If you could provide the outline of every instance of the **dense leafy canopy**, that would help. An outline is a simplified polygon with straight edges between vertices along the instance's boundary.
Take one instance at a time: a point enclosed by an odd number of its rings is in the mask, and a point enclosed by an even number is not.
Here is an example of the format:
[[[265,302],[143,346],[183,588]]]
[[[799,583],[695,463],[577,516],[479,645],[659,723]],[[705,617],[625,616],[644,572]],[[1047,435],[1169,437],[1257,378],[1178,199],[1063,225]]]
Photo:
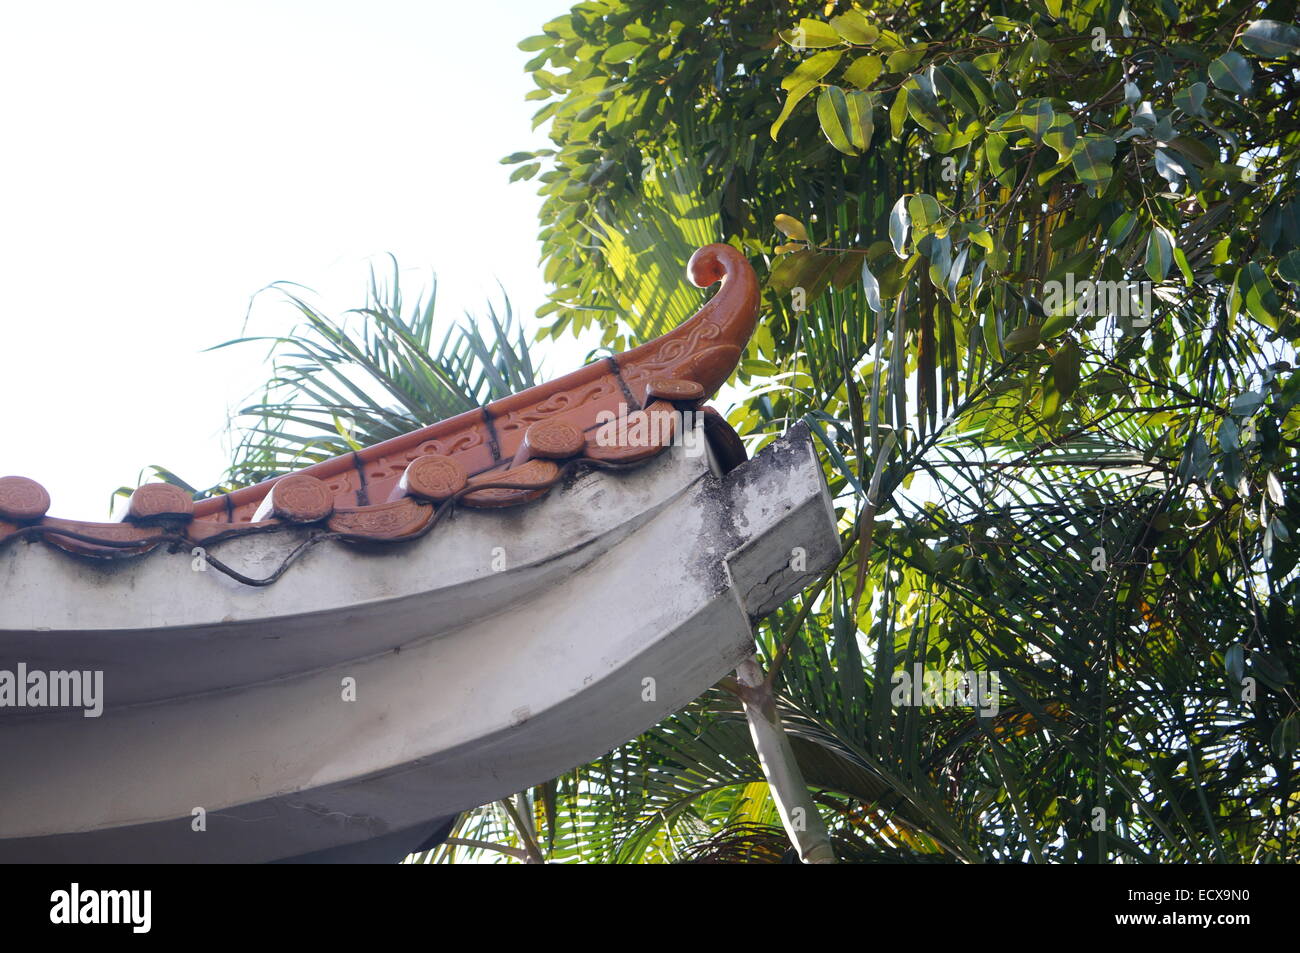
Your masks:
[[[522,42],[554,148],[506,158],[541,186],[543,263],[556,291],[542,312],[554,334],[598,322],[611,346],[645,337],[682,313],[673,271],[707,230],[747,251],[766,279],[766,316],[739,376],[744,387],[729,419],[757,446],[801,417],[815,429],[844,520],[845,558],[834,573],[757,633],[770,666],[789,635],[795,648],[779,667],[782,712],[843,856],[980,860],[1294,860],[1296,829],[1296,609],[1297,287],[1300,282],[1300,124],[1293,107],[1300,83],[1295,4],[1067,0],[795,4],[592,0]],[[758,773],[733,702],[723,692],[562,783],[559,856],[661,858],[753,848]],[[979,717],[968,707],[902,707],[891,699],[891,674],[915,666],[1000,673],[1003,704],[997,716]],[[626,278],[651,273],[653,294]]]

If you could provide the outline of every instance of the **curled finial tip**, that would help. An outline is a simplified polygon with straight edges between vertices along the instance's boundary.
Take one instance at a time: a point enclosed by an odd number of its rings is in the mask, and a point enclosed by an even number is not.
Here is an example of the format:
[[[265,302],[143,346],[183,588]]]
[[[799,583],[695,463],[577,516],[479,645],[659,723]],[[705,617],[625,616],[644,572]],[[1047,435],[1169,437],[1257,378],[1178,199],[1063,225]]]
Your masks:
[[[707,287],[729,275],[736,274],[742,266],[747,266],[748,262],[742,253],[730,245],[717,243],[701,247],[692,256],[688,264],[688,273],[693,283],[698,287]]]

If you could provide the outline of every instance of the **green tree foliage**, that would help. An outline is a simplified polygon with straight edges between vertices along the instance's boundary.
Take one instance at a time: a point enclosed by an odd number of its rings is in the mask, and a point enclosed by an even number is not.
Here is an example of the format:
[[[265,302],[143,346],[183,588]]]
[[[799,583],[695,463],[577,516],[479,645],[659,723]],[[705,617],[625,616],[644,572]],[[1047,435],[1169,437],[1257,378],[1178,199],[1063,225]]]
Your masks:
[[[542,311],[555,335],[598,321],[611,345],[651,335],[678,280],[664,265],[708,230],[748,252],[766,282],[765,317],[738,378],[745,389],[729,417],[755,448],[801,418],[818,437],[845,534],[842,564],[757,632],[801,764],[846,859],[1295,862],[1297,797],[1297,449],[1300,385],[1294,373],[1299,275],[1300,45],[1293,2],[1223,4],[1172,0],[1064,0],[795,4],[590,0],[522,42],[553,148],[506,158],[541,186],[543,266],[556,291]],[[735,701],[721,689],[608,758],[534,794],[537,822],[559,859],[683,859],[770,855],[755,828],[772,823]],[[1000,673],[1002,707],[984,718],[968,707],[899,705],[890,675],[914,667]],[[641,263],[666,283],[633,288]],[[693,202],[666,202],[668,181]]]

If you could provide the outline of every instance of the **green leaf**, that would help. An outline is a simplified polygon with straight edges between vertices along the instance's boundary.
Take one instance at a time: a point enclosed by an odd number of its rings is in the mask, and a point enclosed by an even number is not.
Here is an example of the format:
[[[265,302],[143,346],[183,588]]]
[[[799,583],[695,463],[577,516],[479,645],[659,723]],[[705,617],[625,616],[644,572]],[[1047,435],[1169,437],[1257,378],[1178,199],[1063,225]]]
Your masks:
[[[1149,235],[1145,261],[1145,271],[1152,281],[1159,282],[1163,281],[1166,276],[1173,261],[1174,240],[1172,234],[1162,226],[1154,225]]]
[[[857,10],[849,10],[843,14],[831,18],[830,24],[844,40],[856,45],[868,46],[874,43],[881,35],[878,28],[868,22],[865,16]]]
[[[948,275],[952,267],[952,246],[951,239],[946,236],[940,238],[933,236],[926,236],[918,246],[929,260],[928,272],[932,286],[946,292]]]
[[[1086,134],[1079,141],[1072,158],[1072,162],[1079,181],[1087,187],[1090,195],[1096,195],[1105,190],[1111,179],[1113,171],[1113,162],[1116,151],[1115,142],[1109,137],[1096,134]]]
[[[947,275],[945,287],[948,299],[956,302],[958,295],[958,286],[963,276],[971,248],[969,244],[963,246],[955,257]]]
[[[1137,215],[1132,211],[1125,211],[1113,222],[1107,232],[1107,241],[1113,248],[1121,245],[1131,233],[1137,222]]]
[[[1006,33],[1016,33],[1026,28],[1026,24],[1020,20],[1012,19],[1002,15],[995,15],[991,17],[993,25],[1000,31]]]
[[[1240,54],[1230,50],[1212,62],[1209,66],[1208,71],[1211,82],[1224,91],[1247,95],[1252,91],[1253,71],[1247,60]]]
[[[891,138],[896,141],[900,139],[903,125],[908,112],[908,89],[902,86],[899,90],[889,111]]]
[[[1179,135],[1170,140],[1169,145],[1188,158],[1195,164],[1202,168],[1211,167],[1218,159],[1216,152],[1197,139],[1183,135]]]
[[[873,94],[863,91],[844,91],[841,87],[832,86],[824,90],[818,100],[817,111],[822,130],[835,149],[850,155],[856,155],[866,150],[870,144],[874,128],[872,115],[874,102]]]
[[[982,107],[992,107],[994,100],[994,94],[993,89],[986,77],[973,62],[961,61],[955,64],[978,103]]]
[[[1275,472],[1269,472],[1266,477],[1266,487],[1268,495],[1272,502],[1279,507],[1285,506],[1285,498],[1282,486]]]
[[[1300,250],[1293,249],[1284,256],[1279,262],[1277,269],[1279,277],[1293,285],[1300,285]]]
[[[1274,686],[1279,688],[1288,684],[1292,681],[1286,666],[1271,654],[1261,650],[1257,650],[1252,653],[1251,662],[1252,671]]]
[[[943,134],[948,132],[946,118],[932,96],[920,87],[914,76],[902,87],[908,94],[906,105],[908,115],[923,128],[934,134]]]
[[[1042,340],[1051,340],[1073,327],[1077,317],[1070,308],[1063,307],[1062,309],[1046,318],[1041,326],[1040,335]]]
[[[992,235],[986,228],[977,226],[968,228],[967,236],[970,241],[991,253],[994,249],[994,243]]]
[[[844,80],[861,89],[869,88],[881,74],[884,66],[882,58],[878,55],[870,54],[858,58],[847,68],[844,74]]]
[[[1262,405],[1264,397],[1260,392],[1248,391],[1236,396],[1229,407],[1229,413],[1240,416],[1252,416]]]
[[[529,179],[539,171],[541,167],[540,162],[533,162],[519,167],[513,170],[509,178],[510,182]]]
[[[779,116],[772,126],[770,132],[772,139],[776,140],[779,131],[797,104],[814,89],[818,86],[821,80],[839,61],[843,52],[836,50],[818,53],[801,62],[792,73],[783,80],[781,86],[788,91],[787,100]]]
[[[1300,52],[1300,29],[1293,25],[1265,19],[1252,21],[1241,35],[1242,44],[1250,51],[1260,56],[1271,59],[1283,58]]]
[[[1217,433],[1219,445],[1222,450],[1229,453],[1238,449],[1240,445],[1239,439],[1240,430],[1232,416],[1225,416],[1220,424]]]
[[[850,142],[857,150],[864,152],[869,149],[874,132],[874,116],[875,96],[871,92],[860,91],[849,91],[846,95],[849,125],[848,129]]]
[[[1229,679],[1230,686],[1234,691],[1234,696],[1239,698],[1241,686],[1244,678],[1244,645],[1237,643],[1229,647],[1224,654],[1224,666]]]
[[[1041,98],[1026,101],[1019,111],[1019,119],[1022,126],[1036,142],[1041,144],[1044,136],[1052,125],[1055,113],[1048,99]]]
[[[977,117],[980,109],[968,94],[968,87],[960,72],[952,65],[941,65],[930,71],[930,75],[937,91],[945,100],[953,105],[961,112],[971,117]]]
[[[1187,480],[1202,480],[1208,472],[1210,464],[1210,455],[1208,443],[1200,433],[1194,433],[1188,441],[1181,459],[1178,471],[1180,478]]]
[[[885,64],[889,73],[906,73],[911,71],[921,60],[924,56],[926,47],[922,45],[918,47],[914,47],[907,49],[895,51],[888,56]]]
[[[645,48],[644,44],[632,41],[623,41],[608,48],[602,57],[602,62],[609,64],[623,62],[636,58]]]
[[[1279,759],[1286,759],[1300,747],[1300,719],[1295,712],[1291,712],[1279,721],[1275,727],[1270,737],[1270,747],[1275,757]]]
[[[536,52],[556,45],[556,38],[544,34],[528,37],[516,44],[518,49],[525,52]]]
[[[1186,88],[1178,90],[1174,95],[1174,102],[1177,107],[1189,115],[1201,117],[1206,116],[1203,105],[1208,91],[1206,84],[1202,82],[1197,82]]]
[[[815,298],[824,287],[829,276],[828,272],[839,256],[833,254],[826,254],[811,248],[805,248],[792,254],[779,258],[770,273],[767,284],[779,294],[784,294],[796,287],[802,287],[806,290],[809,301]]]
[[[841,152],[851,155],[856,155],[857,151],[850,141],[848,130],[849,121],[847,100],[843,90],[836,86],[830,86],[823,90],[818,98],[816,108],[822,131],[833,146]]]
[[[779,32],[780,37],[788,44],[797,49],[817,49],[840,45],[842,41],[837,31],[831,26],[819,20],[802,18],[797,28]]]
[[[861,278],[868,307],[874,312],[878,314],[883,312],[879,283],[869,266],[868,259],[864,255],[861,271]]]
[[[1061,114],[1054,114],[1049,127],[1043,135],[1043,144],[1053,149],[1057,152],[1061,162],[1068,162],[1072,157],[1077,138],[1077,131],[1073,120],[1070,116]]]
[[[907,205],[908,196],[904,195],[898,199],[890,214],[889,221],[889,234],[896,256],[905,260],[908,256],[906,249],[911,226],[911,221]]]
[[[914,228],[928,228],[936,224],[941,220],[942,214],[941,206],[933,196],[923,193],[912,195],[908,203],[908,210],[910,214],[911,222]]]
[[[998,323],[991,307],[981,323],[981,332],[986,351],[995,361],[1000,361],[1002,357],[1002,350],[998,338]]]
[[[1081,350],[1072,338],[1067,338],[1052,357],[1053,382],[1063,401],[1068,400],[1077,388],[1080,378]]]
[[[1003,344],[1007,350],[1016,353],[1023,353],[1034,349],[1040,344],[1041,330],[1040,325],[1032,324],[1017,328],[1007,334],[1003,340]]]
[[[1253,317],[1262,324],[1274,330],[1278,329],[1281,306],[1272,285],[1260,264],[1252,261],[1239,270],[1234,283],[1234,291],[1229,304],[1230,309],[1235,311],[1234,305],[1241,306]]]
[[[985,138],[984,149],[985,158],[991,172],[998,180],[1009,187],[1014,185],[1013,164],[1011,160],[1007,138],[998,132],[989,132]]]

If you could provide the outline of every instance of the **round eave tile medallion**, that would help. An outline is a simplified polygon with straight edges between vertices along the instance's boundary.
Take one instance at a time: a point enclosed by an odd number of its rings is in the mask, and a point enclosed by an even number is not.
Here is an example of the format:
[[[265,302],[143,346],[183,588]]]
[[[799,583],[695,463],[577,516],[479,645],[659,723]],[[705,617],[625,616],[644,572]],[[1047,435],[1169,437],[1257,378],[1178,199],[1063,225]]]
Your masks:
[[[415,459],[406,467],[399,485],[409,495],[426,500],[440,501],[450,498],[467,484],[467,475],[461,464],[451,457],[427,453]]]
[[[327,486],[320,480],[307,474],[290,474],[276,482],[270,491],[272,511],[277,518],[294,523],[309,523],[323,520],[333,512],[333,498]]]
[[[141,485],[132,493],[128,507],[128,517],[135,521],[145,521],[165,519],[187,519],[193,514],[194,502],[190,494],[178,486],[163,483]]]
[[[574,456],[581,452],[585,445],[585,437],[582,431],[572,424],[557,420],[535,422],[525,431],[525,440],[532,456],[549,459],[562,459]]]
[[[37,482],[28,478],[19,476],[0,477],[0,518],[20,522],[30,522],[42,519],[48,511],[51,502],[48,492]]]

